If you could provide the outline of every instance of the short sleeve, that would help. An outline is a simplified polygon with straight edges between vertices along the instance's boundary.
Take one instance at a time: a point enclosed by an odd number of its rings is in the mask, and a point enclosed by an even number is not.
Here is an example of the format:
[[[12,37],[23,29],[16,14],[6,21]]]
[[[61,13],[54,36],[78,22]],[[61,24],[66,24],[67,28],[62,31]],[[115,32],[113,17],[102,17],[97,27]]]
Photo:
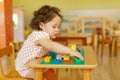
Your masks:
[[[48,33],[41,31],[34,31],[33,35],[36,41],[37,40],[42,38],[46,38],[50,39],[50,37]]]

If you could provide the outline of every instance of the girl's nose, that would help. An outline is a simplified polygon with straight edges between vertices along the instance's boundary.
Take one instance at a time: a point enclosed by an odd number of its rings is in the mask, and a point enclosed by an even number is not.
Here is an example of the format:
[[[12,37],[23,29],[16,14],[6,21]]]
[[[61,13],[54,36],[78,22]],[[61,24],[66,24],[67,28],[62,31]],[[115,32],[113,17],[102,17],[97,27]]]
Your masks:
[[[60,31],[60,29],[58,28],[56,28],[56,31]]]

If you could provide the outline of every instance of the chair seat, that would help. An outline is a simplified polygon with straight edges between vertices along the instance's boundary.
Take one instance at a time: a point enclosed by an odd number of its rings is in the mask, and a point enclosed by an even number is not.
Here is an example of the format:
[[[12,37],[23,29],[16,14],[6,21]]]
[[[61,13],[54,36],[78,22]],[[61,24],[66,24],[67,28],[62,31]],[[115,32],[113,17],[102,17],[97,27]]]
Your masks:
[[[104,40],[104,43],[107,44],[107,43],[112,44],[112,40]],[[98,40],[98,43],[102,43],[102,41],[100,40]]]
[[[12,80],[33,80],[31,79],[23,78],[19,75],[17,71],[11,71],[3,76],[5,76],[5,77],[9,79],[10,78]]]
[[[107,43],[112,44],[112,41],[108,41],[110,40],[104,42]]]
[[[21,78],[21,77],[18,73],[17,71],[10,71],[10,72],[4,75],[4,76],[9,78],[13,77],[17,78]]]

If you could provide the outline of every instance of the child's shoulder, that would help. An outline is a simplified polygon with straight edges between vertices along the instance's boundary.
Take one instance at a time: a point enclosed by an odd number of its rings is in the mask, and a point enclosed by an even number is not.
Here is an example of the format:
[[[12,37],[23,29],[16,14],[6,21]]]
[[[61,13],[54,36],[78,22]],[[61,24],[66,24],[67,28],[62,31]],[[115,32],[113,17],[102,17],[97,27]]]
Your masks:
[[[42,37],[49,37],[49,34],[47,32],[41,31],[37,31],[35,30],[31,33],[35,36]]]
[[[33,34],[45,35],[49,35],[47,32],[34,30],[32,33]]]

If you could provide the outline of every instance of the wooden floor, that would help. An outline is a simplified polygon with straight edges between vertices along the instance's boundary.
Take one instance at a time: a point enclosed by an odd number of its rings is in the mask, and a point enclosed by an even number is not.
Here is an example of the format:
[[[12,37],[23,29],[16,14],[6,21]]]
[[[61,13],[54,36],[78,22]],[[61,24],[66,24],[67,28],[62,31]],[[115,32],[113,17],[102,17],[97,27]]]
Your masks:
[[[113,57],[109,57],[109,52],[108,47],[105,47],[104,55],[103,58],[100,58],[100,55],[98,53],[95,53],[96,56],[97,54],[99,55],[95,57],[97,57],[98,65],[98,67],[91,72],[91,74],[92,80],[120,80],[120,75],[119,77],[120,73],[120,48],[118,49],[119,51],[118,50],[118,55],[117,57],[111,56]],[[58,80],[82,80],[82,71],[77,69],[59,69],[58,72],[59,76],[58,74]],[[3,63],[5,64],[4,67],[4,71],[5,73],[9,70],[7,69],[5,69],[9,67],[8,63]],[[7,62],[9,61],[8,59]],[[5,66],[6,65],[8,66]]]
[[[120,80],[120,48],[117,50],[119,50],[118,52],[118,56],[116,57],[112,56],[111,58],[109,55],[109,51],[107,46],[106,45],[103,58],[101,58],[99,54],[100,54],[100,51],[98,55],[98,53],[95,53],[95,54],[97,58],[98,63],[98,67],[91,72],[91,74],[92,80]],[[82,74],[81,70],[75,69],[69,70],[63,69],[59,69],[59,73],[58,80],[83,80],[82,78]]]

